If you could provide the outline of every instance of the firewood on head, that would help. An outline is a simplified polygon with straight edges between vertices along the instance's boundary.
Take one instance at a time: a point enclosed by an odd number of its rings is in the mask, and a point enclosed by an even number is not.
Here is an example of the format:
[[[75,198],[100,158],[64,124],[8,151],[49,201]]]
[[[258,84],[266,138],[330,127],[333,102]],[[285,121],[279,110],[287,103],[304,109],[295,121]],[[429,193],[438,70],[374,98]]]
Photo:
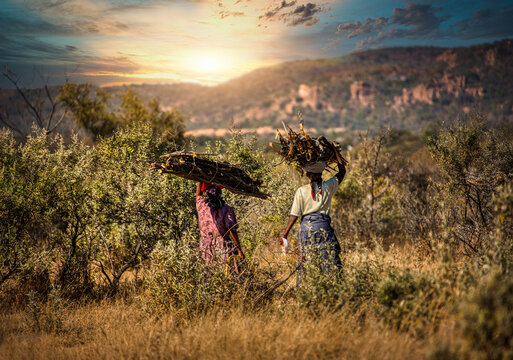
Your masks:
[[[153,168],[157,169],[164,173],[170,173],[190,180],[219,185],[234,193],[267,199],[268,195],[262,192],[258,187],[262,184],[262,180],[254,180],[246,172],[235,165],[225,162],[218,162],[210,159],[199,157],[193,154],[181,152],[169,154],[161,156],[163,163],[153,163]]]
[[[300,133],[296,132],[282,121],[286,136],[282,136],[278,129],[277,132],[280,144],[271,143],[271,147],[284,158],[290,164],[296,164],[300,167],[319,161],[325,161],[327,164],[337,162],[336,153],[333,148],[333,146],[340,152],[340,145],[331,143],[323,136],[317,138],[309,136],[304,129],[303,124],[300,122]],[[347,161],[342,157],[343,164],[347,164]],[[303,116],[299,113],[301,120]],[[281,145],[279,148],[274,145]]]

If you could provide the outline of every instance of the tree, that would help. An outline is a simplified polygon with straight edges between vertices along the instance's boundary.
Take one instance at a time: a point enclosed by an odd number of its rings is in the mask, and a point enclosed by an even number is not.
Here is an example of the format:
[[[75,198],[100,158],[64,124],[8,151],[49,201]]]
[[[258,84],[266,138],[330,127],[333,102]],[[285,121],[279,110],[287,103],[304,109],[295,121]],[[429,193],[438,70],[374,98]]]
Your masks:
[[[2,74],[15,88],[17,93],[23,101],[24,107],[18,108],[18,118],[25,120],[26,112],[33,121],[27,121],[24,125],[10,119],[10,112],[6,109],[0,113],[0,123],[23,137],[27,135],[31,128],[30,123],[35,124],[37,128],[43,129],[47,135],[53,133],[65,118],[67,113],[61,106],[61,101],[52,94],[53,91],[46,83],[43,88],[29,89],[22,85],[21,81],[21,77],[6,67]]]
[[[486,128],[485,123],[485,117],[481,114],[475,113],[466,118],[459,119],[449,124],[444,124],[436,135],[429,138],[428,147],[433,157],[439,164],[445,176],[448,194],[459,195],[463,202],[460,225],[453,231],[453,235],[469,249],[476,253],[480,250],[491,229],[493,216],[492,207],[492,197],[497,191],[498,187],[506,182],[513,168],[513,143],[496,130]]]
[[[159,102],[155,99],[151,99],[146,106],[140,97],[133,91],[129,89],[125,93],[120,96],[121,100],[120,118],[124,126],[130,126],[136,123],[146,123],[150,125],[156,134],[168,143],[177,146],[183,143],[185,130],[184,117],[176,108],[169,111],[162,111]]]
[[[101,136],[107,136],[112,134],[114,130],[118,127],[120,123],[118,118],[111,112],[107,108],[110,95],[107,91],[97,88],[95,90],[91,84],[79,84],[67,83],[62,88],[58,97],[62,102],[65,108],[69,110],[73,115],[77,123],[93,133],[96,137]]]

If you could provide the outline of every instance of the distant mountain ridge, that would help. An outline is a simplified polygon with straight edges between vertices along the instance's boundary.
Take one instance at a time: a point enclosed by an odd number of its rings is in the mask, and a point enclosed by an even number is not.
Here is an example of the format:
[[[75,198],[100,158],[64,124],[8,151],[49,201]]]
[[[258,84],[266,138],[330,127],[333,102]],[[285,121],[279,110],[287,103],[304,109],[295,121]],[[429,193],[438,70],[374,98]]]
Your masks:
[[[224,136],[232,126],[262,135],[271,135],[285,121],[292,125],[297,124],[297,112],[301,111],[307,128],[311,131],[323,132],[338,138],[351,138],[357,130],[376,130],[387,126],[418,133],[431,122],[452,119],[474,110],[483,112],[491,123],[513,123],[513,39],[469,47],[451,48],[425,47],[396,47],[365,51],[328,59],[296,61],[255,70],[245,75],[214,87],[208,87],[195,84],[147,85],[128,85],[104,88],[115,94],[131,88],[146,101],[158,97],[164,110],[176,108],[187,116],[186,127],[190,136]],[[0,110],[9,112],[14,121],[21,108],[25,106],[20,96],[13,89],[0,89]],[[70,119],[66,119],[59,131],[67,133],[81,129]],[[55,98],[61,87],[53,87],[49,89]]]
[[[340,132],[386,126],[418,132],[430,121],[450,119],[474,109],[487,113],[491,122],[513,122],[513,40],[505,40],[497,42],[469,47],[451,48],[425,47],[399,47],[365,51],[328,59],[296,61],[256,70],[238,78],[214,87],[208,87],[192,84],[154,85],[134,85],[108,88],[113,92],[131,87],[145,99],[159,98],[164,108],[177,108],[189,116],[187,127],[191,134],[211,135],[216,133],[221,134],[233,123],[239,128],[258,129],[262,133],[266,133],[277,127],[281,127],[281,120],[295,121],[298,109],[303,113],[306,126],[310,128]]]

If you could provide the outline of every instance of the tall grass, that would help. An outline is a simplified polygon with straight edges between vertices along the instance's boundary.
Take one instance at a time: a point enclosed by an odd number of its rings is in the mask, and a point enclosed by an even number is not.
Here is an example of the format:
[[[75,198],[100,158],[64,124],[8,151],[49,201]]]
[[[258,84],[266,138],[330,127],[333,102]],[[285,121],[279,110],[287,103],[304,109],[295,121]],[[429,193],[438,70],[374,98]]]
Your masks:
[[[148,165],[167,147],[143,125],[121,130],[90,148],[76,141],[66,145],[62,139],[48,139],[45,134],[35,134],[23,144],[16,144],[8,133],[0,133],[0,358],[314,358],[413,359],[417,358],[478,359],[500,359],[510,356],[513,336],[511,276],[513,268],[512,192],[513,144],[481,126],[456,125],[430,140],[434,162],[396,157],[376,148],[385,138],[368,139],[351,154],[349,171],[334,201],[332,215],[342,249],[343,272],[324,273],[312,262],[301,267],[301,287],[296,289],[298,262],[295,237],[291,237],[292,253],[282,257],[278,244],[295,190],[304,180],[236,134],[228,144],[212,144],[208,151],[218,154],[220,159],[238,163],[265,182],[272,197],[267,201],[227,194],[226,199],[236,210],[240,235],[247,259],[239,276],[226,276],[224,266],[206,266],[197,252],[199,236],[195,217],[193,183],[153,172]],[[461,144],[468,144],[467,156],[460,156]],[[482,175],[493,174],[493,182],[486,183]]]

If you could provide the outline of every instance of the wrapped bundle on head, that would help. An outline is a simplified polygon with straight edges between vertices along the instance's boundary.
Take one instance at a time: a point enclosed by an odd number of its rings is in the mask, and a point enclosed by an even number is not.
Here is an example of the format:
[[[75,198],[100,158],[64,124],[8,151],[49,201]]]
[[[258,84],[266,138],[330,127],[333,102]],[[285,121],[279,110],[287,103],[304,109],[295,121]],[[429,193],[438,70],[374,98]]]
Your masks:
[[[325,161],[316,161],[318,162],[307,164],[302,168],[307,172],[314,173],[322,173],[326,167],[327,165]]]

